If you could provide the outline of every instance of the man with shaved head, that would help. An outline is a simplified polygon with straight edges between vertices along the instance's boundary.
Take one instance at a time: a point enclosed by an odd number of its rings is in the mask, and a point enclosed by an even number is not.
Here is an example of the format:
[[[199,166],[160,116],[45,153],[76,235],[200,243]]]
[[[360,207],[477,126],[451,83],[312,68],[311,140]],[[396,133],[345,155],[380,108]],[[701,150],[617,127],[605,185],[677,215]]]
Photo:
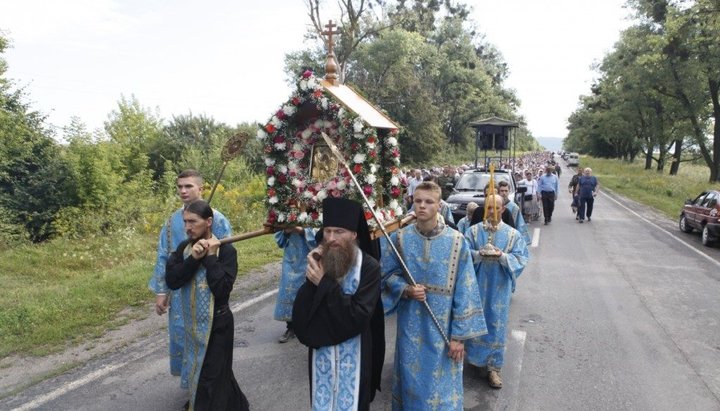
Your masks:
[[[492,194],[486,197],[485,220],[472,226],[464,233],[470,247],[482,301],[488,333],[482,337],[468,341],[465,346],[469,363],[486,370],[489,385],[494,388],[502,388],[500,370],[504,362],[504,349],[511,296],[514,291],[516,281],[526,265],[529,257],[527,244],[520,233],[502,220],[502,215],[505,207],[503,199],[500,195]]]

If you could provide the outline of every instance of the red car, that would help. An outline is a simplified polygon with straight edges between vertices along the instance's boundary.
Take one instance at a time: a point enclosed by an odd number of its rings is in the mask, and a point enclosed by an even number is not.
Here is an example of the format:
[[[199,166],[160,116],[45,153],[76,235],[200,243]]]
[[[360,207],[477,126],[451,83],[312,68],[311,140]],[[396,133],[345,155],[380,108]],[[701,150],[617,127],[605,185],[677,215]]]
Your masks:
[[[720,191],[714,190],[702,192],[695,200],[688,199],[683,207],[680,214],[679,225],[680,230],[684,232],[689,233],[695,229],[702,232],[702,244],[708,246],[720,239]]]

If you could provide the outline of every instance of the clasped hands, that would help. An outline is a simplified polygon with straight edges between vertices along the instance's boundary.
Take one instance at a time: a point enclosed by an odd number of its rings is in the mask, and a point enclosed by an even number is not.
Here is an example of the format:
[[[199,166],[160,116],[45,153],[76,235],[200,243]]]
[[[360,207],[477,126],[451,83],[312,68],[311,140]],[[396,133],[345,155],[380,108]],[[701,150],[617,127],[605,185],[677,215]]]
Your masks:
[[[325,273],[323,265],[321,260],[322,256],[322,248],[316,248],[310,252],[307,256],[307,266],[305,274],[307,279],[312,283],[317,286],[322,279]],[[315,259],[317,255],[318,259]]]
[[[199,260],[203,258],[207,255],[216,254],[220,246],[220,241],[215,238],[210,238],[208,239],[200,239],[193,245],[192,249],[191,254],[194,259]]]

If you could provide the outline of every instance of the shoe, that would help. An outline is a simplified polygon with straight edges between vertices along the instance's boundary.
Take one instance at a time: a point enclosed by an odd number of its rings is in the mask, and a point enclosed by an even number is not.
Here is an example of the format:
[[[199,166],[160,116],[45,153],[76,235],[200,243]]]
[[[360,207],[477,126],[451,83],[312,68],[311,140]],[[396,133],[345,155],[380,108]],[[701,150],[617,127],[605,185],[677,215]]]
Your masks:
[[[544,225],[548,225],[548,221],[546,221],[545,220]]]
[[[587,219],[589,223],[591,221],[591,217],[589,217]]]
[[[182,411],[188,411],[189,409],[190,404],[189,399],[184,405],[181,410]]]
[[[502,380],[498,371],[492,370],[488,372],[487,376],[488,382],[490,387],[499,389],[502,388]]]
[[[279,343],[285,343],[289,341],[294,338],[295,338],[295,334],[293,330],[289,328],[288,327],[285,332],[278,340]]]
[[[584,220],[580,219],[579,222],[579,223],[583,224],[581,223],[584,223]]]

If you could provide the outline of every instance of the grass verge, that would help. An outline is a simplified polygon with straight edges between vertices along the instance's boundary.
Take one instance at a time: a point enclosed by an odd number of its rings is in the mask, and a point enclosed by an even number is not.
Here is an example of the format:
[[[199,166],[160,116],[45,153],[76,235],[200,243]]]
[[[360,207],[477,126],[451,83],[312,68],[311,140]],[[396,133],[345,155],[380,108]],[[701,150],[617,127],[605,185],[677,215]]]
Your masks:
[[[720,183],[708,184],[709,172],[706,167],[687,164],[681,165],[678,175],[672,176],[666,173],[659,173],[654,169],[644,170],[644,162],[640,161],[630,163],[617,160],[601,159],[584,156],[580,161],[582,167],[591,167],[601,186],[606,187],[626,197],[655,208],[672,219],[677,218],[685,200],[690,198],[694,198],[703,191],[711,188],[720,189]]]
[[[119,313],[128,307],[141,307],[153,300],[147,285],[155,263],[157,236],[128,232],[106,237],[98,237],[75,241],[57,240],[44,244],[22,246],[0,252],[0,283],[4,285],[0,297],[0,358],[13,354],[45,355],[59,350],[67,344],[74,344],[99,335],[125,321]],[[282,252],[274,243],[272,236],[267,235],[235,243],[238,254],[240,275],[282,257]]]

